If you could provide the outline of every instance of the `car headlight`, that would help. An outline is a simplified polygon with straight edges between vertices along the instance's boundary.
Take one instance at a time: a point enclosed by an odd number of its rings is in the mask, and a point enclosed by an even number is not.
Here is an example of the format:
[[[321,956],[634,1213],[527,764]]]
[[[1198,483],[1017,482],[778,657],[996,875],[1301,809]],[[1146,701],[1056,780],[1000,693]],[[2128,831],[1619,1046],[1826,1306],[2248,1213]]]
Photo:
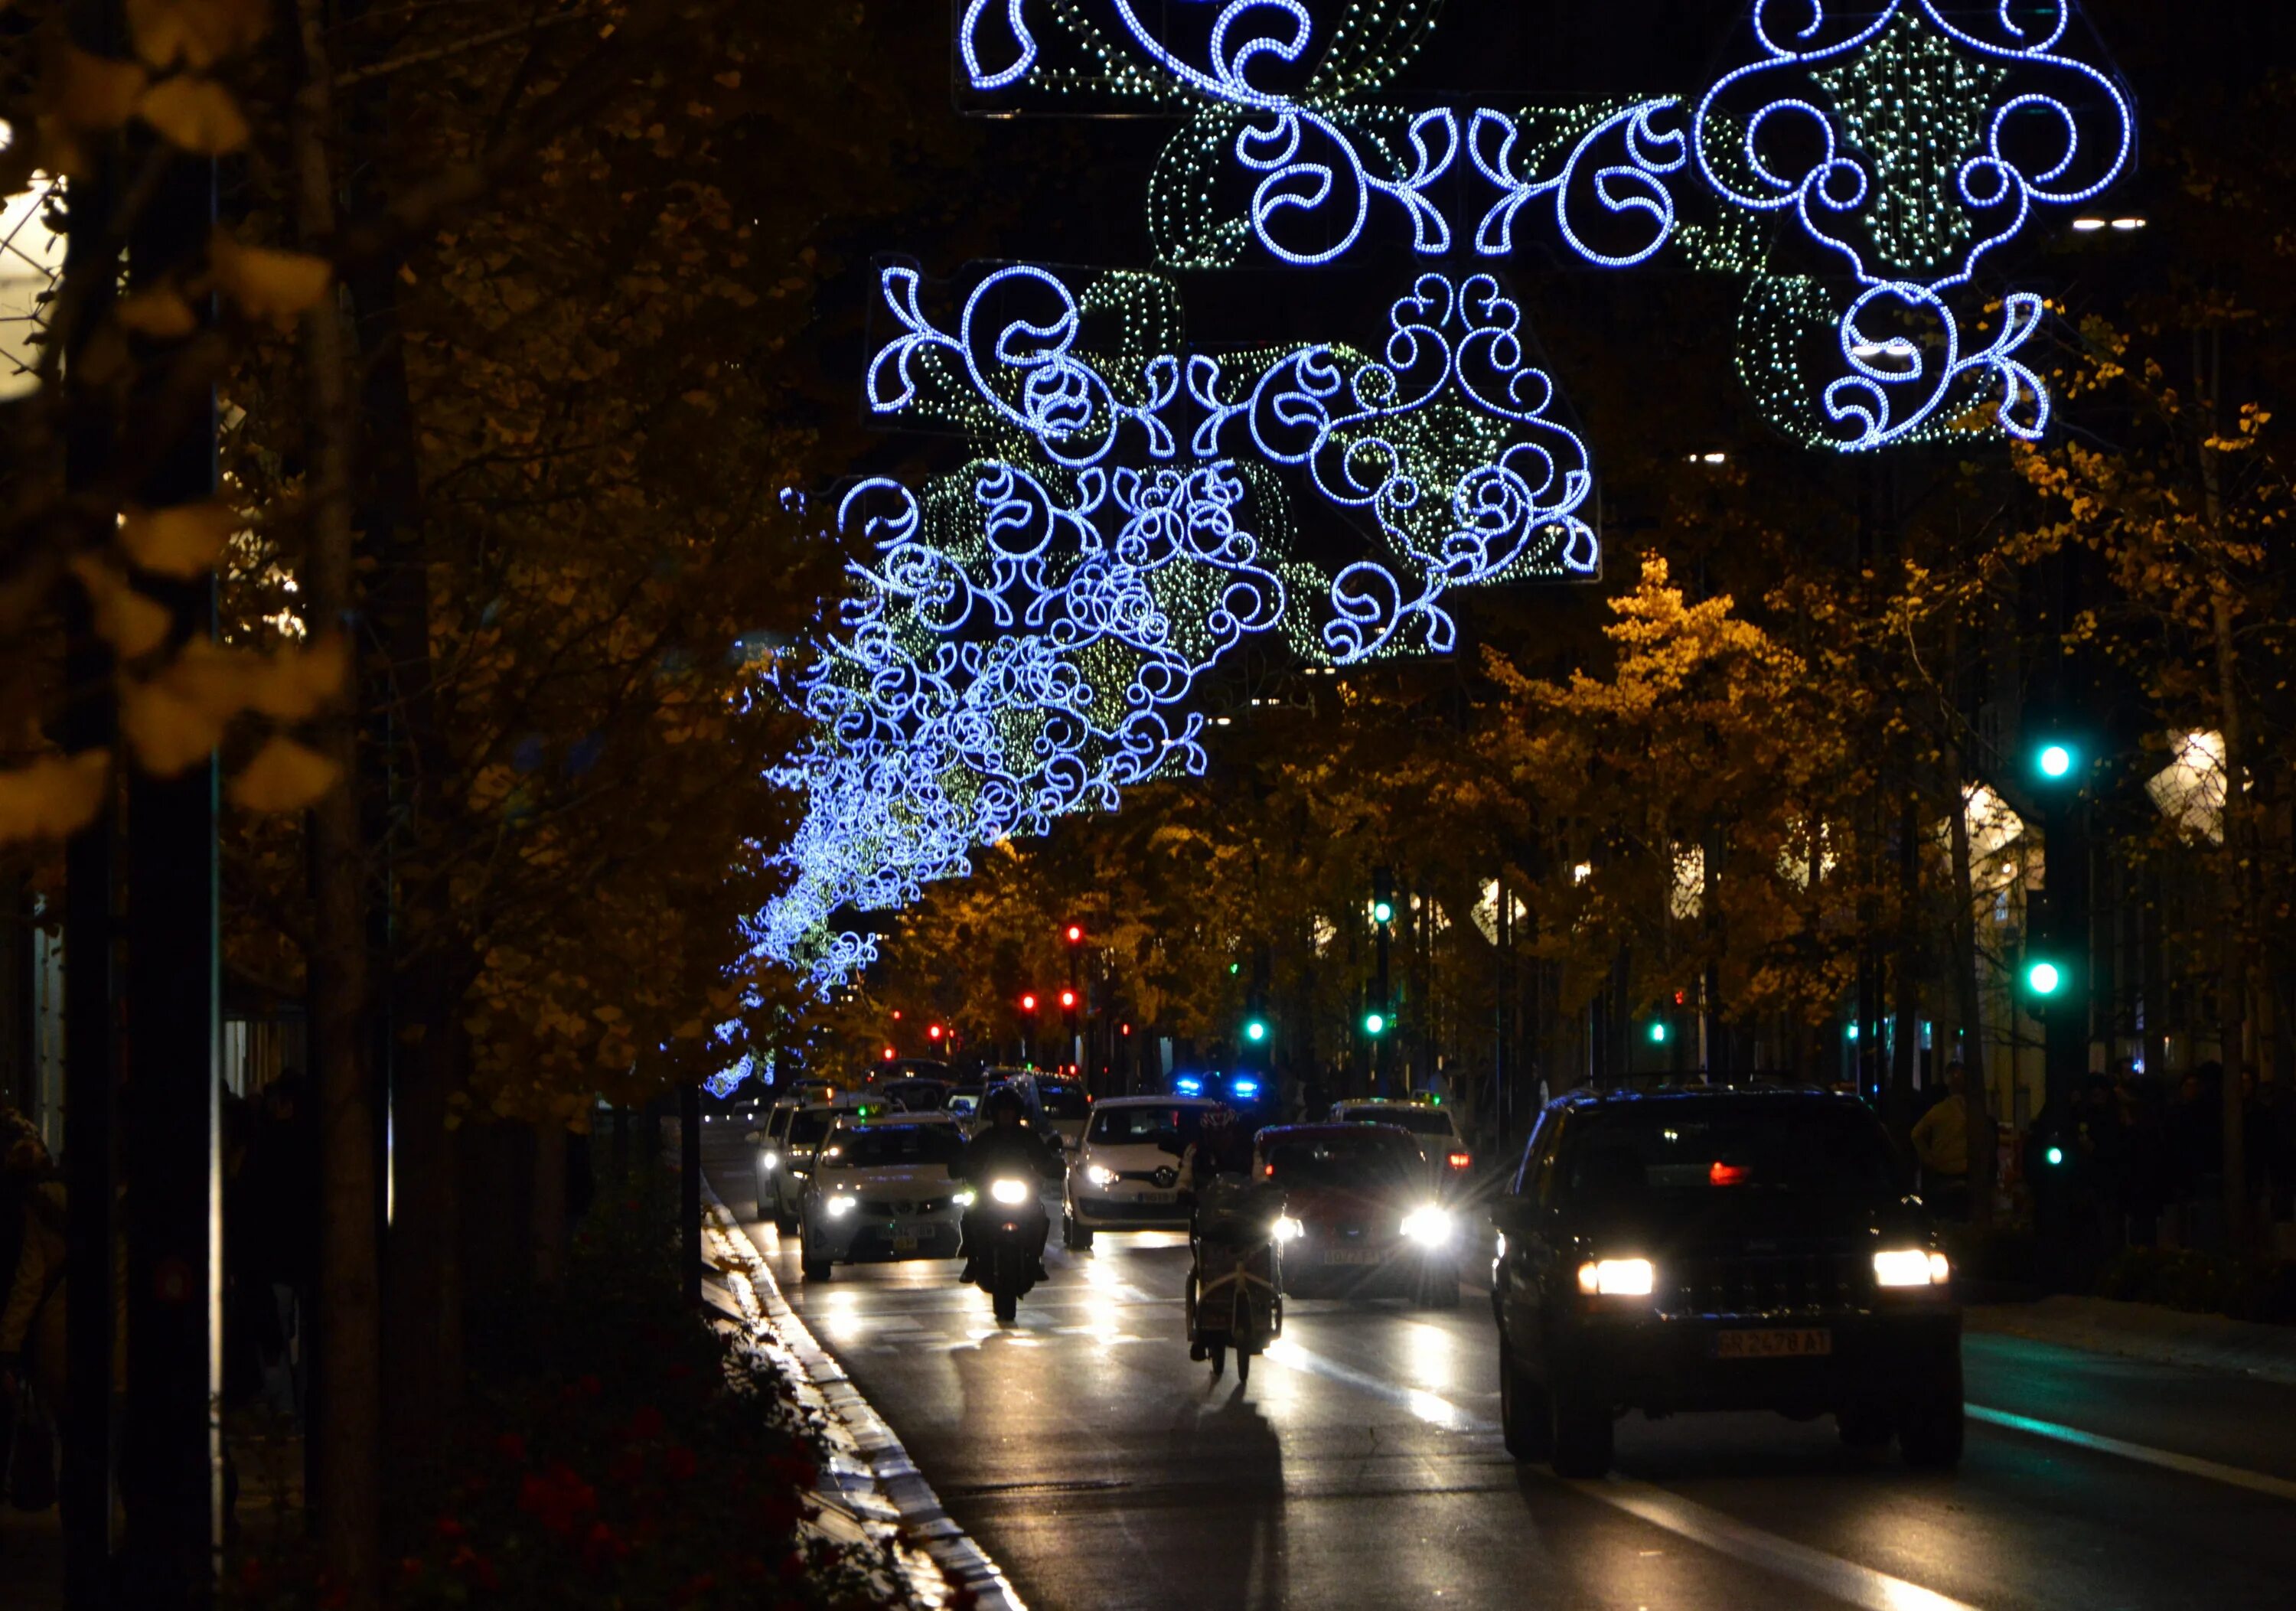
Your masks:
[[[1644,1258],[1612,1260],[1608,1259],[1581,1263],[1577,1274],[1578,1291],[1587,1295],[1649,1295],[1654,1291],[1655,1273],[1653,1263]]]
[[[952,1200],[957,1206],[968,1208],[974,1204],[977,1200],[977,1195],[970,1187],[957,1189],[952,1196]]]
[[[1273,1239],[1279,1244],[1291,1242],[1301,1238],[1306,1233],[1306,1228],[1300,1221],[1286,1214],[1278,1217],[1273,1227]]]
[[[1945,1283],[1951,1275],[1950,1262],[1943,1253],[1915,1249],[1879,1250],[1872,1255],[1877,1286],[1883,1287],[1924,1287]]]
[[[1095,1163],[1088,1166],[1084,1172],[1088,1182],[1094,1186],[1104,1188],[1114,1185],[1119,1178],[1118,1172],[1102,1164]]]
[[[1030,1191],[1027,1183],[1015,1179],[1000,1179],[991,1182],[990,1194],[996,1203],[1007,1205],[1020,1205],[1029,1200]]]
[[[1401,1223],[1401,1230],[1406,1237],[1426,1246],[1437,1246],[1447,1242],[1453,1234],[1453,1217],[1444,1210],[1431,1204],[1419,1207],[1406,1215]]]
[[[840,1217],[854,1212],[857,1207],[857,1200],[850,1196],[839,1195],[830,1197],[825,1204],[825,1212],[832,1217]]]

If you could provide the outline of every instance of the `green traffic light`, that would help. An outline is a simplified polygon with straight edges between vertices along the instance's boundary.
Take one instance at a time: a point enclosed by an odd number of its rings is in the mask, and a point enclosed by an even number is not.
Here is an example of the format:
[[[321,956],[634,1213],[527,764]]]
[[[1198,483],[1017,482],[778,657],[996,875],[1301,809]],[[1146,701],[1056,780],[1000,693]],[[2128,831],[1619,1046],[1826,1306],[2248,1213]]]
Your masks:
[[[2052,1145],[2046,1150],[2045,1155],[2046,1163],[2053,1167],[2061,1166],[2064,1161],[2064,1153],[2061,1147]]]
[[[1247,1039],[1256,1043],[1266,1040],[1268,1031],[1267,1023],[1262,1020],[1255,1018],[1247,1022],[1244,1029]]]
[[[2034,995],[2046,997],[2055,993],[2062,982],[2062,974],[2055,964],[2046,961],[2039,961],[2030,965],[2026,975],[2028,987]]]
[[[1364,1028],[1366,1033],[1375,1037],[1382,1033],[1387,1026],[1387,1021],[1383,1014],[1374,1011],[1366,1014],[1363,1021]]]
[[[1666,1042],[1668,1036],[1668,1027],[1663,1022],[1654,1022],[1649,1026],[1648,1038],[1654,1044]]]
[[[1373,915],[1375,922],[1382,925],[1389,924],[1393,918],[1394,912],[1392,903],[1385,899],[1374,901],[1373,908]]]
[[[2043,747],[2038,753],[2038,769],[2044,777],[2052,779],[2062,779],[2069,775],[2073,767],[2074,758],[2071,751],[2065,744],[2054,743]]]

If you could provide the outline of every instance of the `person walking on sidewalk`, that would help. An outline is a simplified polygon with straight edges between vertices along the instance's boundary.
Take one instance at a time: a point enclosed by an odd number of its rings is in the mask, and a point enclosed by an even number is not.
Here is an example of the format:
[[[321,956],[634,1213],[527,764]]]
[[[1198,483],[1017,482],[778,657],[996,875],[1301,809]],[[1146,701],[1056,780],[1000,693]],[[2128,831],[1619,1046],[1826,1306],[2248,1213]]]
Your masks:
[[[1911,1138],[1923,1170],[1924,1193],[1940,1214],[1955,1219],[1966,1218],[1969,1209],[1969,1120],[1964,1065],[1957,1060],[1946,1064],[1947,1095],[1922,1115],[1913,1127]]]

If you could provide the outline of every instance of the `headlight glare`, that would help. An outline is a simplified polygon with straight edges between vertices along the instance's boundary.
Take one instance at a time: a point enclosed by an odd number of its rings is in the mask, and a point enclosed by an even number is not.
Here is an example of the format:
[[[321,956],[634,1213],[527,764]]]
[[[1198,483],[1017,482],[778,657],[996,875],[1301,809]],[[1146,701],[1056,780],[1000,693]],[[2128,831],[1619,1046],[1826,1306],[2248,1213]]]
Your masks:
[[[852,1196],[840,1195],[830,1197],[826,1203],[826,1212],[832,1217],[841,1217],[855,1212],[858,1206],[857,1200]]]
[[[765,1171],[772,1172],[778,1167],[780,1161],[779,1154],[769,1150],[760,1154],[760,1165]]]
[[[1028,1202],[1030,1193],[1028,1185],[1021,1180],[1011,1179],[1000,1179],[991,1182],[990,1192],[993,1200],[1001,1204],[1018,1205]]]
[[[1119,1178],[1117,1171],[1099,1163],[1093,1163],[1085,1170],[1086,1178],[1092,1186],[1104,1188],[1116,1183]]]
[[[1919,1288],[1945,1283],[1950,1277],[1950,1262],[1944,1253],[1919,1249],[1892,1249],[1874,1252],[1873,1264],[1877,1286],[1886,1288]]]
[[[1448,1241],[1453,1232],[1452,1218],[1446,1211],[1431,1204],[1419,1207],[1406,1215],[1401,1224],[1402,1234],[1424,1246],[1438,1246]]]
[[[1273,1239],[1279,1244],[1287,1243],[1299,1239],[1306,1234],[1303,1223],[1294,1217],[1286,1214],[1277,1217],[1273,1229]]]
[[[957,1206],[968,1208],[973,1205],[977,1200],[977,1195],[971,1188],[963,1188],[955,1191],[952,1196],[952,1200]]]
[[[1582,1263],[1578,1271],[1578,1291],[1588,1295],[1649,1296],[1655,1289],[1655,1270],[1650,1260],[1637,1259],[1606,1259]]]

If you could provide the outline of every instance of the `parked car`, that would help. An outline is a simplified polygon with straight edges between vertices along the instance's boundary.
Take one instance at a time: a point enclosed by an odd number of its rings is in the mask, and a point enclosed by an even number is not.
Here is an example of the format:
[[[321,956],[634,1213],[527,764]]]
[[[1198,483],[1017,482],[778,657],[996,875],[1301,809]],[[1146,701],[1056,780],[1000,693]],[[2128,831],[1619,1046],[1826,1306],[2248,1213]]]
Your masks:
[[[1408,1295],[1439,1308],[1458,1303],[1461,1242],[1455,1216],[1440,1204],[1426,1179],[1419,1147],[1411,1133],[1391,1126],[1352,1123],[1268,1127],[1255,1138],[1255,1178],[1280,1187],[1284,1194],[1283,1285],[1291,1295]]]
[[[1187,1229],[1191,1213],[1179,1191],[1179,1163],[1206,1114],[1219,1106],[1210,1100],[1144,1097],[1111,1098],[1095,1103],[1078,1145],[1070,1151],[1063,1190],[1062,1243],[1070,1251],[1088,1250],[1099,1231]]]
[[[1447,1197],[1464,1183],[1474,1159],[1450,1109],[1426,1102],[1387,1099],[1350,1099],[1333,1104],[1329,1114],[1332,1122],[1364,1122],[1390,1125],[1411,1132],[1420,1148],[1431,1185]]]
[[[901,1114],[865,1119],[846,1114],[834,1119],[817,1145],[802,1194],[800,1215],[800,1270],[808,1282],[829,1279],[834,1263],[956,1257],[962,1250],[962,1219],[971,1194],[950,1177],[949,1167],[964,1152],[964,1140],[952,1122],[939,1114]]]
[[[1818,1090],[1706,1089],[1569,1094],[1543,1110],[1512,1186],[1496,1203],[1493,1280],[1505,1444],[1518,1459],[1550,1459],[1560,1475],[1598,1475],[1611,1464],[1614,1418],[1634,1408],[1655,1415],[1702,1410],[1775,1410],[1800,1418],[1832,1412],[1844,1443],[1874,1447],[1895,1435],[1908,1463],[1935,1468],[1955,1465],[1963,1449],[1961,1314],[1950,1265],[1882,1123],[1859,1100]]]

